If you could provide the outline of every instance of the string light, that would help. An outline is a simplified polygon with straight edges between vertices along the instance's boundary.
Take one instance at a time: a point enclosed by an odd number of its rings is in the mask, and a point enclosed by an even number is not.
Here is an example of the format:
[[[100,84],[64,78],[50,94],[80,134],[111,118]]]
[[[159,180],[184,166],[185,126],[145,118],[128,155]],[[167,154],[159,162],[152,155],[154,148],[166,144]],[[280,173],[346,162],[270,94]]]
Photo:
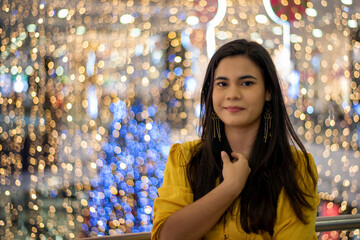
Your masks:
[[[33,239],[72,239],[76,237],[112,235],[133,232],[150,231],[152,224],[152,205],[162,181],[167,154],[172,143],[195,139],[200,109],[199,92],[208,58],[205,27],[217,13],[218,1],[182,1],[181,5],[163,0],[151,1],[81,1],[65,4],[54,1],[21,1],[5,0],[0,3],[0,108],[0,202],[5,210],[0,217],[0,235],[13,239],[29,237]],[[212,28],[211,45],[217,47],[234,38],[249,38],[264,45],[274,57],[281,76],[287,109],[295,128],[315,158],[319,173],[319,190],[323,203],[318,210],[334,208],[339,213],[357,214],[360,197],[357,184],[360,132],[359,75],[360,69],[359,6],[353,1],[332,2],[324,0],[315,2],[291,0],[279,2],[281,9],[290,9],[291,14],[273,9],[278,18],[290,28],[291,35],[280,25],[267,19],[266,10],[261,4],[242,0],[221,1],[221,17]],[[359,231],[344,231],[338,235],[344,239],[351,235],[359,235]],[[289,48],[292,62],[284,63],[284,47]]]

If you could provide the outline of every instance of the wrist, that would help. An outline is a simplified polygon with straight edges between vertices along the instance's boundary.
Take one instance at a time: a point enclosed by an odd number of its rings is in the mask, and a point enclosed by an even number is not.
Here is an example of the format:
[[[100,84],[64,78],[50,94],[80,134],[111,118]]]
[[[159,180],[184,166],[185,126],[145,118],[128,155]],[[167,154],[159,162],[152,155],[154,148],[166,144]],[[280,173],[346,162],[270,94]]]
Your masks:
[[[220,184],[224,189],[229,196],[233,199],[237,198],[239,194],[240,194],[243,189],[243,187],[240,183],[232,181],[226,180],[224,179],[222,183]]]

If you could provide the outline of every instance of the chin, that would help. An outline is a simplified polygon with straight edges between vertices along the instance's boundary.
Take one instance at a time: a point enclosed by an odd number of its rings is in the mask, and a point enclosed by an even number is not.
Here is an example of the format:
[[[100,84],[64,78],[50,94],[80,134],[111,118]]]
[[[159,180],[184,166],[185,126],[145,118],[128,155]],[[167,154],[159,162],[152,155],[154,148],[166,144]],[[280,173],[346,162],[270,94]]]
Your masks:
[[[242,123],[237,123],[231,122],[233,123],[225,123],[225,127],[226,126],[233,128],[243,128],[249,125]]]

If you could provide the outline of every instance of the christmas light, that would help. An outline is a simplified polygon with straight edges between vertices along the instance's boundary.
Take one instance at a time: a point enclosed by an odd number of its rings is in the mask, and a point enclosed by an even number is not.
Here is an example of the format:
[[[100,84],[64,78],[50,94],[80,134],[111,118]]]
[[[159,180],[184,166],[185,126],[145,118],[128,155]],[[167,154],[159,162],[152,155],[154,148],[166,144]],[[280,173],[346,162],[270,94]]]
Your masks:
[[[152,204],[162,180],[167,154],[172,143],[188,141],[197,138],[200,111],[199,94],[209,56],[222,44],[235,38],[248,38],[263,44],[274,58],[281,76],[287,109],[296,130],[316,160],[319,176],[319,190],[322,201],[320,213],[358,214],[360,196],[358,186],[360,130],[359,126],[360,104],[359,70],[360,66],[359,4],[354,1],[296,1],[263,1],[264,5],[246,0],[208,1],[140,1],[76,1],[26,1],[5,0],[0,3],[0,201],[3,211],[0,215],[0,235],[8,239],[36,238],[43,239],[72,239],[76,237],[111,235],[133,232],[150,231],[152,224]],[[344,239],[359,235],[359,230],[339,232],[339,237]],[[324,233],[322,239],[331,236]]]

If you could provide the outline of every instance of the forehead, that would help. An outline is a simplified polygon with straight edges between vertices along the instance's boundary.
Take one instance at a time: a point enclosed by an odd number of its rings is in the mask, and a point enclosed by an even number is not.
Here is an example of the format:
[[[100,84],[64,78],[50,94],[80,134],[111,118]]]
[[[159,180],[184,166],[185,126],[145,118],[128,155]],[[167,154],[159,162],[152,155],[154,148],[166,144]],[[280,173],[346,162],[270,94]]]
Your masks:
[[[242,55],[237,55],[235,56],[231,56],[223,58],[219,63],[215,70],[215,76],[221,74],[231,75],[236,74],[234,75],[243,74],[252,74],[258,76],[262,76],[261,70],[257,64],[252,61],[249,57]]]

